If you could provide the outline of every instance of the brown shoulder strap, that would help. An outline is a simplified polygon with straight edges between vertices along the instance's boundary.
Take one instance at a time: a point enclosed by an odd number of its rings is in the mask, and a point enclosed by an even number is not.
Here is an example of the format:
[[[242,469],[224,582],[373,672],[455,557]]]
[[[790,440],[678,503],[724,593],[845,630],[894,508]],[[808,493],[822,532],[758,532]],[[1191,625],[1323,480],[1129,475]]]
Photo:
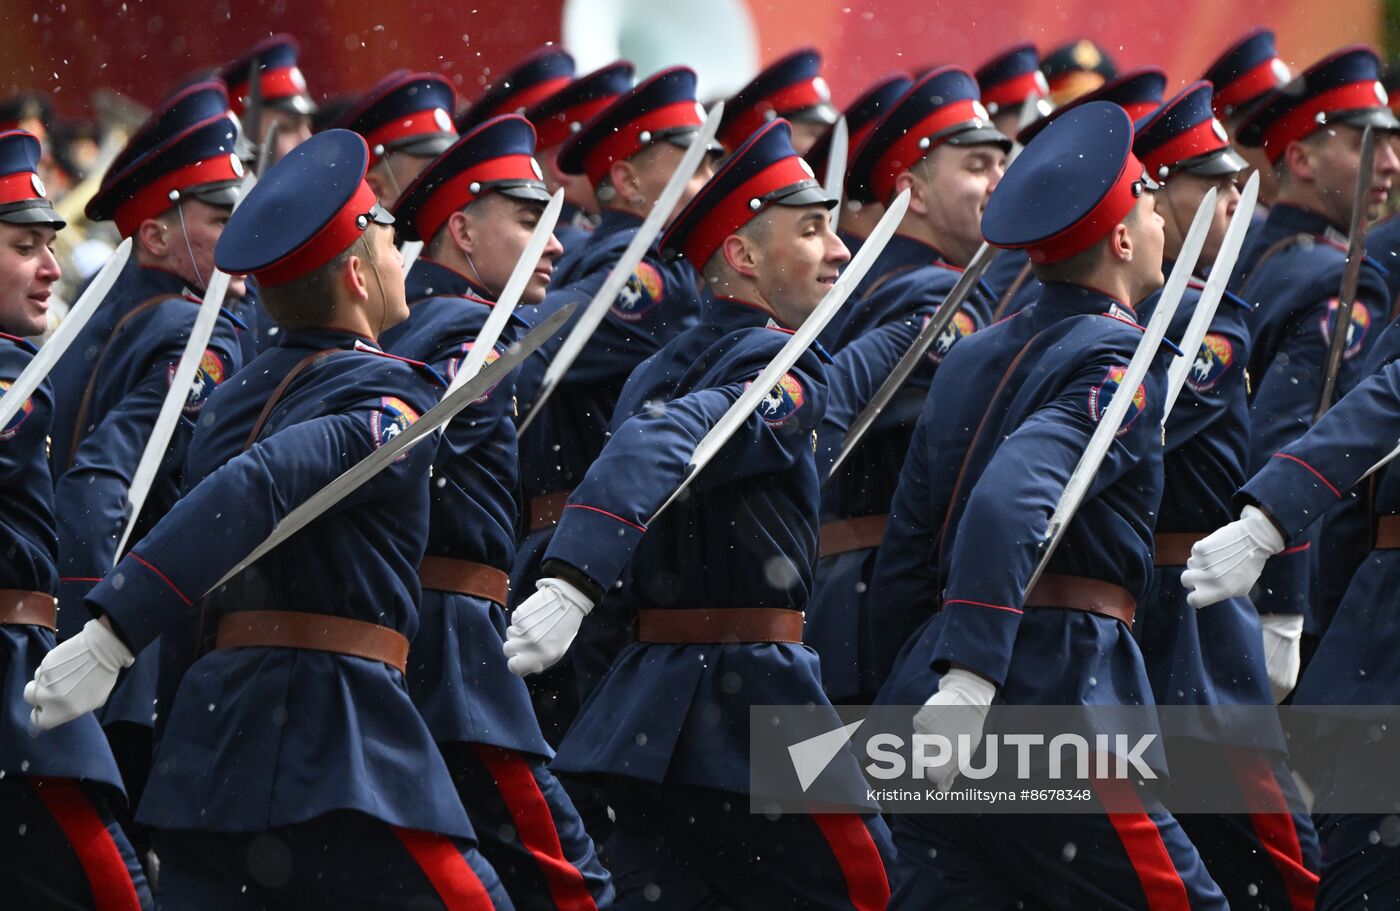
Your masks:
[[[879,277],[863,294],[862,299],[867,299],[871,297],[883,286],[889,281],[903,274],[920,267],[925,264],[910,264],[892,268]]]
[[[1029,259],[1023,265],[996,305],[990,321],[994,323],[1000,320],[1009,306],[1031,275],[1032,269],[1032,263]]]
[[[345,349],[333,348],[313,352],[302,359],[284,376],[267,401],[257,418],[243,447],[243,451],[250,449],[258,439],[266,422],[294,379],[307,368],[324,357]]]
[[[1264,263],[1276,255],[1312,239],[1313,235],[1300,233],[1285,237],[1268,247],[1258,258],[1248,274],[1242,277],[1242,284],[1255,274]]]
[[[131,320],[147,312],[160,304],[173,299],[183,299],[183,295],[175,294],[164,294],[147,299],[134,307],[121,317],[113,327],[92,368],[75,419],[72,435],[72,442],[65,466],[70,468],[76,458],[76,451],[83,437],[84,427],[94,393],[99,372],[112,346],[122,331]]]

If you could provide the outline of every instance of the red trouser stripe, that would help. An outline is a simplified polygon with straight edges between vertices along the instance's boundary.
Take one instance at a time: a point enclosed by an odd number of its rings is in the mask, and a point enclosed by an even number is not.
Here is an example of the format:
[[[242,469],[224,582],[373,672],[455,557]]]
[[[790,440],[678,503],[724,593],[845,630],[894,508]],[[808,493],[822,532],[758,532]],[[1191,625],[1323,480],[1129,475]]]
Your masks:
[[[1229,749],[1228,754],[1235,778],[1251,809],[1249,816],[1254,833],[1283,882],[1293,911],[1310,911],[1314,908],[1319,876],[1306,868],[1295,823],[1286,799],[1275,777],[1273,766],[1266,754],[1253,750]]]
[[[1133,784],[1127,780],[1095,778],[1093,784],[1101,799],[1108,806],[1130,806],[1136,809],[1128,812],[1108,812],[1107,816],[1117,833],[1141,886],[1150,911],[1190,911],[1190,903],[1186,888],[1155,823],[1145,811]]]
[[[397,827],[390,827],[426,876],[448,911],[483,911],[496,908],[493,900],[452,839],[442,835]]]
[[[547,884],[551,899],[561,911],[596,911],[596,904],[580,871],[565,857],[549,805],[536,780],[528,762],[516,751],[483,744],[472,744],[477,756],[490,773],[510,813],[522,844],[534,859]]]
[[[127,863],[105,823],[77,782],[64,779],[32,778],[34,789],[60,827],[73,849],[85,874],[97,911],[140,911],[141,905]]]
[[[847,883],[848,896],[855,911],[884,911],[891,895],[883,861],[862,817],[854,814],[812,814],[811,818],[820,830],[832,851]]]

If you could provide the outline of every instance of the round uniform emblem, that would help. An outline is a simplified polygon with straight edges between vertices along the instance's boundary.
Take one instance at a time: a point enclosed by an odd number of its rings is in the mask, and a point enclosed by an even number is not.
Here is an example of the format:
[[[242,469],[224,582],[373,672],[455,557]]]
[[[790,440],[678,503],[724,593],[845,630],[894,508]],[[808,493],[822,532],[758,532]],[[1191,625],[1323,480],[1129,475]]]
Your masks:
[[[434,109],[433,115],[435,123],[442,132],[452,132],[454,129],[452,119],[448,112],[444,109],[439,107]]]
[[[304,93],[308,87],[304,76],[298,67],[293,66],[290,70],[289,77],[296,89],[300,92]]]
[[[1278,80],[1280,84],[1288,82],[1292,78],[1290,70],[1284,61],[1278,58],[1274,58],[1271,62],[1270,66],[1273,74]]]
[[[34,405],[32,397],[25,401],[18,411],[10,420],[4,428],[0,428],[0,442],[8,441],[17,434],[21,426],[34,409]],[[10,381],[0,379],[0,400],[7,394],[12,385]]]
[[[805,401],[805,392],[799,381],[791,374],[785,374],[767,395],[761,400],[757,410],[764,421],[770,425],[779,426],[786,423],[791,416],[799,410]]]
[[[185,416],[193,418],[198,416],[205,402],[217,386],[225,379],[226,372],[222,357],[213,349],[206,349],[201,357],[182,409]],[[173,363],[168,366],[167,377],[168,385],[173,383],[178,364]]]
[[[936,340],[926,356],[931,363],[938,364],[958,340],[974,333],[977,328],[975,321],[965,310],[959,310],[954,316],[952,320]],[[922,326],[927,326],[931,319],[931,315],[925,315],[922,322]]]
[[[1217,118],[1212,118],[1212,130],[1215,136],[1222,142],[1228,142],[1228,135],[1222,123]]]
[[[419,416],[415,409],[398,397],[382,397],[378,407],[370,412],[370,432],[376,450],[386,445],[403,432],[417,420]],[[398,459],[406,458],[408,452],[404,452]]]
[[[1186,378],[1187,385],[1199,392],[1205,392],[1215,387],[1233,363],[1234,357],[1233,346],[1225,336],[1209,332],[1204,338]]]
[[[46,187],[37,173],[31,173],[31,184],[34,191],[38,197],[42,198],[46,197]]]
[[[233,172],[236,177],[241,178],[244,176],[244,167],[242,162],[236,153],[230,153],[229,158],[230,165]]]
[[[461,345],[459,354],[449,359],[447,363],[447,377],[450,381],[455,378],[460,366],[474,346],[474,342],[466,342]],[[500,350],[494,347],[488,352],[482,370],[500,358],[501,354]],[[481,404],[486,402],[499,383],[493,385],[474,401],[473,404]]]
[[[1092,420],[1096,423],[1100,421],[1117,391],[1127,371],[1127,367],[1115,365],[1109,369],[1102,382],[1091,390],[1089,397],[1089,413]],[[1146,401],[1145,385],[1140,384],[1135,392],[1120,426],[1114,436],[1121,436],[1125,434],[1145,407]]]
[[[1347,332],[1346,346],[1343,355],[1344,359],[1349,360],[1361,352],[1371,321],[1371,314],[1364,304],[1358,301],[1352,304],[1352,317]],[[1338,300],[1333,298],[1328,304],[1327,313],[1321,318],[1319,326],[1324,345],[1330,347]]]

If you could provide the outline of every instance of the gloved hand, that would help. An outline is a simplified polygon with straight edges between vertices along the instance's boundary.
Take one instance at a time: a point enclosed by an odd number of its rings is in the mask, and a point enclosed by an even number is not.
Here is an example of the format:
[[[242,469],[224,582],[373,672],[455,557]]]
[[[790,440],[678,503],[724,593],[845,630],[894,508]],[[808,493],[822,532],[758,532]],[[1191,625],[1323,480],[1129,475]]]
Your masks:
[[[950,670],[941,678],[938,691],[928,698],[923,708],[916,713],[913,726],[917,733],[943,735],[953,747],[953,754],[949,762],[925,769],[926,777],[942,791],[947,791],[958,773],[958,760],[970,758],[980,742],[987,713],[996,692],[995,686],[987,679],[969,670],[955,668]],[[967,756],[961,756],[959,749],[959,735],[967,735],[969,750]]]
[[[561,659],[575,638],[583,619],[593,609],[594,603],[573,585],[560,578],[545,578],[537,581],[537,592],[514,610],[504,646],[509,671],[521,677],[541,672],[551,667]]]
[[[1192,607],[1199,609],[1226,599],[1246,595],[1256,583],[1268,558],[1284,550],[1285,542],[1279,530],[1265,513],[1253,506],[1245,506],[1238,520],[1219,529],[1193,545],[1186,571],[1181,576],[1181,584],[1190,591],[1187,600]]]
[[[1260,619],[1264,644],[1264,654],[1271,690],[1276,703],[1284,699],[1296,687],[1301,665],[1300,642],[1305,618],[1299,614],[1261,614]]]
[[[103,705],[114,687],[119,671],[135,662],[133,653],[108,626],[94,618],[76,635],[54,647],[40,663],[33,680],[26,685],[23,695],[26,702],[32,706],[31,721],[40,731],[54,728]]]

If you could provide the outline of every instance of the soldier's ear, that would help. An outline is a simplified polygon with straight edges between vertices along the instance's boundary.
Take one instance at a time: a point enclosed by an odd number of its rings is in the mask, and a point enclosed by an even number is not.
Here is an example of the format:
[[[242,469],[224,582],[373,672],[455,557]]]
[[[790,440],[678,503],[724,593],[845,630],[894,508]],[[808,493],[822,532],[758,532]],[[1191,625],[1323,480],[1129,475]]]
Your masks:
[[[756,245],[752,244],[749,239],[737,234],[730,234],[725,240],[721,248],[726,262],[730,268],[740,275],[749,278],[755,278],[757,268]]]
[[[146,219],[139,226],[137,232],[137,240],[141,248],[145,249],[148,254],[155,257],[163,257],[169,252],[169,230],[167,226],[157,219]]]
[[[369,298],[369,276],[374,266],[363,256],[358,253],[352,253],[346,260],[337,278],[336,284],[342,293],[357,302],[367,302]],[[356,249],[360,249],[357,244]]]
[[[464,212],[458,211],[449,216],[446,226],[450,237],[454,245],[465,252],[469,256],[474,253],[474,238],[472,234],[472,219]]]
[[[1290,143],[1285,150],[1283,162],[1289,175],[1295,178],[1310,181],[1315,179],[1316,173],[1313,150],[1311,146],[1304,142],[1296,141]]]
[[[910,191],[909,211],[918,215],[929,215],[930,208],[923,195],[923,186],[921,181],[917,180],[912,172],[907,170],[900,173],[895,180],[893,198],[906,189]]]
[[[619,196],[631,205],[638,206],[642,205],[644,201],[641,195],[635,166],[631,160],[619,160],[613,162],[609,171],[609,182]]]

